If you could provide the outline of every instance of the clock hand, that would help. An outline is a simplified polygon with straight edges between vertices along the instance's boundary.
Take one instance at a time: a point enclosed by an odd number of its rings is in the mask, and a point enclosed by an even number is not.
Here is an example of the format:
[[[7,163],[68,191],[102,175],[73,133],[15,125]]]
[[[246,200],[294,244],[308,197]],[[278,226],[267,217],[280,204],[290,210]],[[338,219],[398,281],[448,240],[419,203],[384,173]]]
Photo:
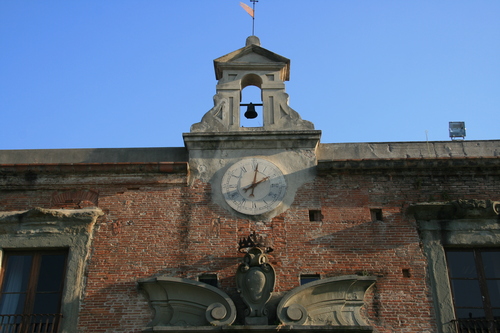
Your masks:
[[[256,184],[256,180],[258,171],[258,163],[257,163],[254,171],[254,177],[251,185],[246,188],[245,191],[245,192],[249,189],[251,189],[252,190],[249,196],[252,197],[254,197],[254,188]]]
[[[252,191],[250,195],[248,196],[253,197],[254,188],[259,184],[269,179],[270,177],[268,176],[264,178],[257,182],[255,182],[243,189],[245,192],[245,194],[248,190],[252,189]]]
[[[259,184],[269,179],[270,177],[268,176],[264,178],[252,185],[255,185],[252,187],[254,187]]]
[[[242,189],[245,191],[246,192],[251,189],[252,189],[256,186],[255,182],[254,184],[252,184]]]
[[[258,171],[258,164],[256,164],[254,176],[252,183],[253,184],[255,184]]]
[[[254,189],[259,182],[255,183],[254,183],[243,189],[245,192],[245,193],[250,189],[252,190],[249,196],[250,197],[254,197]]]

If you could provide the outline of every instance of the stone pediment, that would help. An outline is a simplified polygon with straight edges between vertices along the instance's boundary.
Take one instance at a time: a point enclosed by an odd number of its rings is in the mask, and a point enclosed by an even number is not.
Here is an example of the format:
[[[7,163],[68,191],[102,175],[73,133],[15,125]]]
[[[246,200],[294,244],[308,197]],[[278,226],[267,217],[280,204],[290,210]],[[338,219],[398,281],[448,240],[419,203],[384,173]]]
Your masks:
[[[253,39],[249,38],[247,41],[247,46],[220,57],[214,60],[214,65],[216,77],[217,80],[221,79],[223,71],[227,66],[236,65],[251,65],[255,66],[256,64],[261,65],[275,65],[282,68],[282,80],[285,81],[289,80],[290,66],[290,60],[264,48],[259,45],[260,43],[256,37]]]
[[[275,62],[268,58],[257,53],[249,53],[247,54],[241,55],[239,58],[231,60],[231,62],[238,62],[253,63],[251,62],[258,63],[273,63]]]
[[[258,45],[252,44],[242,48],[225,55],[214,60],[214,63],[242,62],[259,62],[266,61],[264,62],[284,63],[288,63],[291,61],[289,59],[279,55]]]

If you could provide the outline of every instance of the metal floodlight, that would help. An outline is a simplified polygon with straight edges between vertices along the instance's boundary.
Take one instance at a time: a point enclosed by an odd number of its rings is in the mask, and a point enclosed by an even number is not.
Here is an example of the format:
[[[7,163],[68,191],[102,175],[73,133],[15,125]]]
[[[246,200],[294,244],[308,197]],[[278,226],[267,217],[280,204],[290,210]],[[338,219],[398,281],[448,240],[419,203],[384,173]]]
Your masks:
[[[460,138],[465,139],[466,133],[465,122],[449,122],[449,134],[451,139]]]

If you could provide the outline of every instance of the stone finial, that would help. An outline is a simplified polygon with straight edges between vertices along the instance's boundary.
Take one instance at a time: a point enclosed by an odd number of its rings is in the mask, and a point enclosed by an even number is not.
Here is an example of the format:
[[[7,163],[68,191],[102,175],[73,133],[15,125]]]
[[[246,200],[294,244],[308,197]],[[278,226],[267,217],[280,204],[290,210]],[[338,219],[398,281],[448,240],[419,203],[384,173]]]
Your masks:
[[[253,45],[261,46],[260,39],[256,36],[252,35],[252,36],[247,37],[246,42],[246,46]]]

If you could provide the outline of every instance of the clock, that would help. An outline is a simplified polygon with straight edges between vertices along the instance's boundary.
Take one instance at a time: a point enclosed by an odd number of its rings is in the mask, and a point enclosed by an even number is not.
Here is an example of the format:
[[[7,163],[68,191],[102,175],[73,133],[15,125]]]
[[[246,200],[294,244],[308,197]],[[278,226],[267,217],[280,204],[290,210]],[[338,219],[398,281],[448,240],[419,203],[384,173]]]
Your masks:
[[[238,212],[249,215],[258,215],[266,213],[274,209],[280,205],[285,195],[287,186],[286,181],[282,172],[276,165],[267,160],[259,158],[247,158],[237,162],[228,168],[222,178],[221,187],[223,196],[228,205]]]

